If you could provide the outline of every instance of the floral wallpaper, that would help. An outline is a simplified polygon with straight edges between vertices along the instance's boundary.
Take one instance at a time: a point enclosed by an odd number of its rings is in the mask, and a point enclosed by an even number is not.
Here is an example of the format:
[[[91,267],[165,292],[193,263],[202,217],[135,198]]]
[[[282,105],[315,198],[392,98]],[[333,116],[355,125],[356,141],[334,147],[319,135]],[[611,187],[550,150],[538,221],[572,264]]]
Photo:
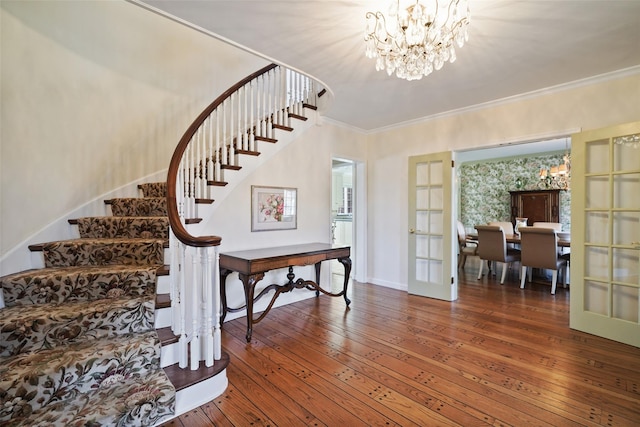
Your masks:
[[[553,165],[557,165],[563,163],[563,153],[525,157],[510,158],[462,164],[458,170],[461,221],[467,231],[472,231],[477,224],[485,224],[491,221],[510,221],[510,196],[509,191],[526,190],[535,190],[546,187],[540,187],[539,172],[542,168],[547,169]],[[571,194],[569,190],[560,192],[560,220],[563,225],[563,231],[570,231],[570,214]]]

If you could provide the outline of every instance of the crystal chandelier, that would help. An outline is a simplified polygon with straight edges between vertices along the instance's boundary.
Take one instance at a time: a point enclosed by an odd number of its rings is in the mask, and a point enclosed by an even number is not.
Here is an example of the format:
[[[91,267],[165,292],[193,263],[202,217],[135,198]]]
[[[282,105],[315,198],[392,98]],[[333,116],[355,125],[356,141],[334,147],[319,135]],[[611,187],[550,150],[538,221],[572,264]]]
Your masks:
[[[367,58],[376,58],[376,71],[386,69],[389,76],[395,72],[397,77],[409,80],[418,80],[436,70],[440,70],[446,61],[454,62],[456,58],[455,44],[461,48],[468,39],[467,29],[470,19],[468,0],[427,0],[425,5],[418,0],[412,1],[391,1],[387,16],[379,11],[366,13],[367,24],[365,32],[366,54]]]
[[[639,147],[640,147],[640,134],[634,134],[632,135],[628,135],[614,138],[614,143],[618,145],[627,146],[631,147],[635,149]]]

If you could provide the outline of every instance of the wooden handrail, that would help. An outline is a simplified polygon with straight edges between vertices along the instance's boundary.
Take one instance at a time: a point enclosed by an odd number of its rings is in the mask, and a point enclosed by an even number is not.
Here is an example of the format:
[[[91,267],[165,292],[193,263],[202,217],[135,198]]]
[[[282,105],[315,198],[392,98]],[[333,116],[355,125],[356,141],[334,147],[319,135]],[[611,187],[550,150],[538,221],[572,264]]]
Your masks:
[[[177,203],[176,187],[178,174],[181,160],[192,138],[200,127],[216,108],[220,105],[228,98],[242,87],[258,77],[277,67],[277,64],[270,64],[243,79],[231,87],[205,108],[202,112],[187,129],[177,145],[170,162],[167,179],[167,206],[169,222],[172,229],[177,239],[186,245],[197,247],[218,246],[221,242],[221,237],[217,236],[193,236],[184,227],[180,219]]]

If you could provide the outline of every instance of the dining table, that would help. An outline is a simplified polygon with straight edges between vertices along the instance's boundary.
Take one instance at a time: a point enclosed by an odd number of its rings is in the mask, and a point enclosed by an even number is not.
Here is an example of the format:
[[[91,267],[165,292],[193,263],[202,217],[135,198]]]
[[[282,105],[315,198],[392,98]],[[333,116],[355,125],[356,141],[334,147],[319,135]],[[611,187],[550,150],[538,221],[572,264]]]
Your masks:
[[[558,234],[558,247],[569,248],[571,244],[571,239],[569,233],[562,232]],[[521,239],[519,234],[505,234],[505,239],[507,243],[520,244]],[[477,233],[467,233],[467,239],[468,241],[477,243],[478,239]]]

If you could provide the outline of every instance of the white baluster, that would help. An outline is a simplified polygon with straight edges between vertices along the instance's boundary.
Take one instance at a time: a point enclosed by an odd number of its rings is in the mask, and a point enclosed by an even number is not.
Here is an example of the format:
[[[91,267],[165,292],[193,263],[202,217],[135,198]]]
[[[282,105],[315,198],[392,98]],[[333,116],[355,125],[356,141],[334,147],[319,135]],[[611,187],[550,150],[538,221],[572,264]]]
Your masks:
[[[199,298],[201,293],[199,288],[201,283],[200,276],[201,273],[198,268],[198,258],[197,254],[198,248],[190,247],[191,269],[189,276],[189,288],[188,292],[191,320],[190,361],[190,370],[197,370],[199,366],[200,356],[200,348],[201,344],[200,340],[199,315]]]
[[[213,283],[215,271],[213,269],[215,262],[215,252],[213,247],[208,247],[202,249],[202,265],[203,269],[202,280],[202,303],[203,320],[202,324],[203,332],[203,345],[205,365],[209,367],[214,365],[214,356],[213,315]]]
[[[207,159],[207,175],[205,179],[205,183],[207,190],[207,198],[212,198],[210,193],[210,189],[207,183],[214,180],[215,174],[214,167],[215,169],[213,139],[214,141],[213,128],[213,123],[212,116],[209,116],[207,120]]]
[[[220,148],[220,106],[216,111],[216,124],[215,139],[216,137],[215,146],[215,157],[216,161],[215,180],[221,181],[221,176],[220,159],[221,155]]]
[[[178,346],[178,358],[179,367],[183,369],[188,366],[188,362],[187,358],[188,352],[188,341],[186,325],[186,307],[187,301],[185,293],[186,289],[185,283],[186,281],[185,259],[187,247],[182,245],[179,251],[180,264],[181,268],[175,273],[179,278],[178,280],[179,286],[178,290],[180,302],[180,326]]]
[[[260,122],[260,131],[259,135],[263,136],[267,136],[266,130],[267,130],[265,113],[266,107],[265,101],[266,97],[266,93],[265,89],[266,83],[266,79],[265,75],[260,76],[259,100],[259,104],[260,106],[258,115],[258,119]]]
[[[255,130],[254,113],[255,103],[254,105],[255,97],[255,81],[252,81],[250,85],[249,98],[250,96],[250,106],[249,111],[250,109],[249,130],[249,144],[250,150],[257,151],[255,140]]]
[[[230,95],[230,107],[229,112],[230,120],[230,124],[229,133],[230,131],[229,139],[227,144],[229,149],[228,160],[228,165],[236,165],[237,161],[235,155],[235,146],[234,142],[235,138],[234,134],[235,128],[234,123],[238,121],[235,112],[236,108],[233,106],[238,103],[238,99],[237,92]]]
[[[229,96],[229,136],[228,140],[225,140],[225,145],[227,146],[228,152],[226,159],[227,159],[227,164],[231,165],[235,164],[234,159],[234,135],[235,127],[234,129],[235,110],[234,105],[236,102],[235,92]]]
[[[227,164],[227,149],[226,145],[227,137],[227,99],[222,104],[222,128],[221,149],[221,154],[220,165]],[[221,177],[223,174],[222,167],[221,169]]]
[[[214,324],[213,337],[213,355],[215,360],[221,360],[221,326],[220,322],[221,310],[220,287],[221,286],[219,272],[219,246],[215,246],[213,253],[213,273],[212,271],[213,291],[211,306],[213,309],[213,320]]]
[[[237,126],[235,146],[234,153],[235,155],[235,150],[244,149],[243,142],[241,127],[242,123],[242,87],[236,92],[237,104],[237,113],[236,122]],[[236,165],[239,163],[236,156],[234,164]]]

